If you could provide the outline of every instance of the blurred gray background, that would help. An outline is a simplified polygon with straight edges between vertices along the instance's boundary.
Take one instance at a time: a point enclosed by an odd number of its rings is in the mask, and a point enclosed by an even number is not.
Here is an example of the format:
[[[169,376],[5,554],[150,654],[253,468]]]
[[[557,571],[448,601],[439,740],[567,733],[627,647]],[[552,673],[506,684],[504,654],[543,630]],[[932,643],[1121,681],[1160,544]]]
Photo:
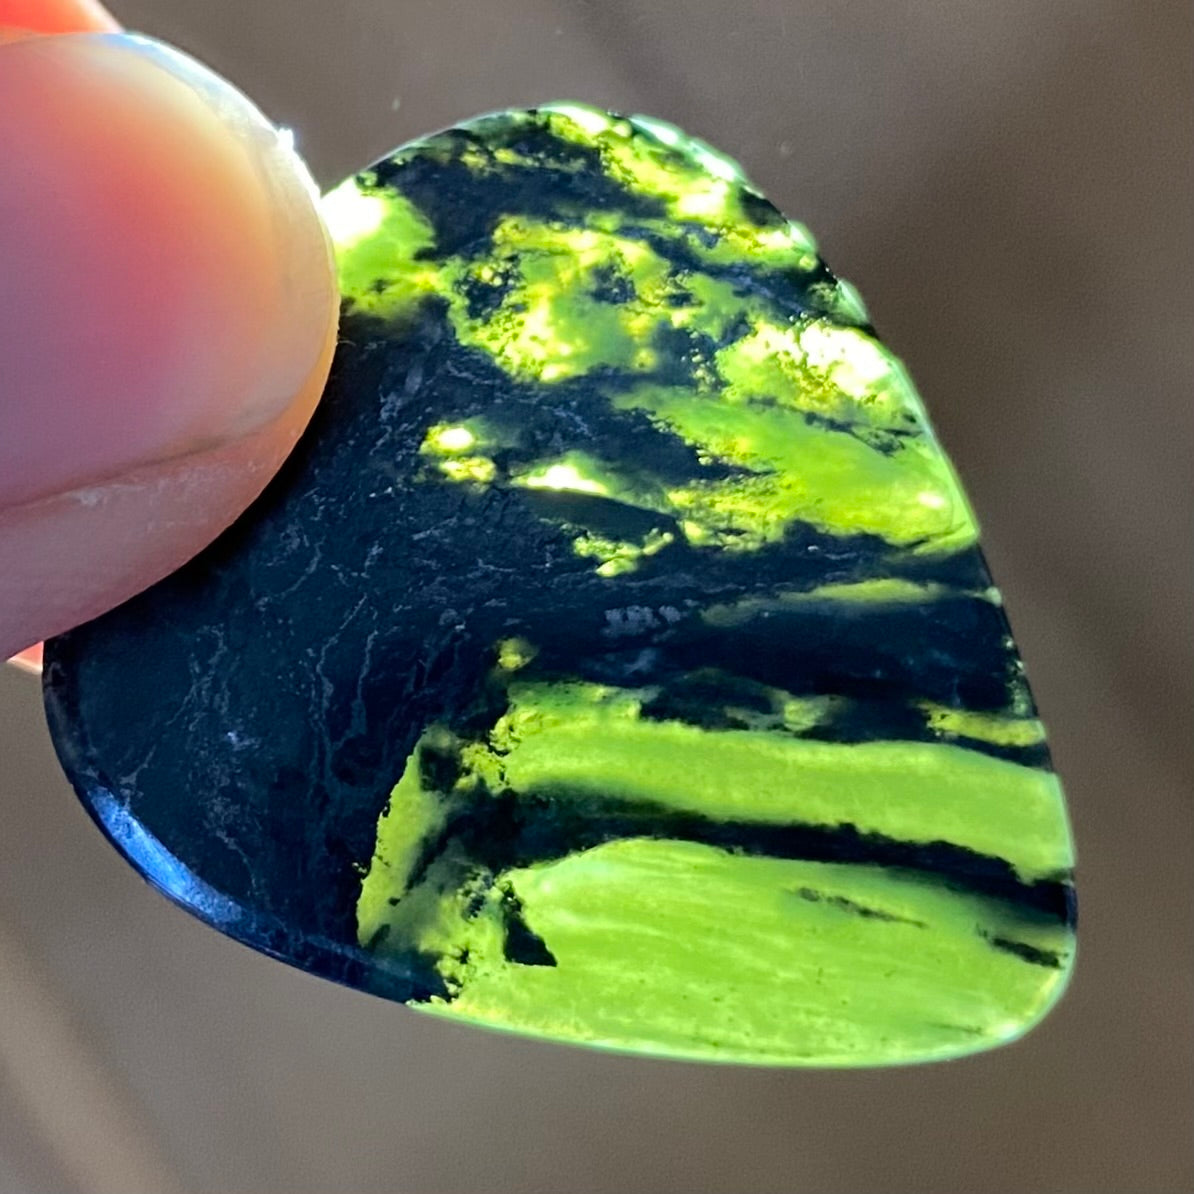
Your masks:
[[[1014,1047],[954,1064],[878,1072],[773,1072],[620,1059],[442,1024],[299,974],[222,939],[148,891],[87,823],[53,760],[32,679],[0,667],[0,1194],[314,1193],[935,1194],[1031,1192],[1177,1194],[1194,1189],[1194,924],[1192,494],[1191,16],[1188,3],[1138,0],[691,0],[111,0],[126,24],[178,43],[235,80],[296,135],[322,184],[330,184],[405,139],[483,110],[563,97],[667,117],[737,156],[779,205],[814,229],[832,266],[861,287],[880,330],[909,363],[975,503],[1069,793],[1080,854],[1081,950],[1071,994],[1038,1032]]]

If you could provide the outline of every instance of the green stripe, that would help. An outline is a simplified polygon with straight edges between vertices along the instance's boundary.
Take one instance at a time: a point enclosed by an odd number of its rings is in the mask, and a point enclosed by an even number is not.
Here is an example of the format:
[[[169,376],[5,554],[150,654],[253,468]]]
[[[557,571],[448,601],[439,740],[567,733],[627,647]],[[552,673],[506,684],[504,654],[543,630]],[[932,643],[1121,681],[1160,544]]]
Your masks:
[[[624,841],[505,876],[522,903],[528,926],[550,946],[556,966],[511,966],[502,956],[498,913],[464,920],[460,901],[447,897],[419,944],[448,956],[444,971],[460,988],[453,998],[417,1005],[425,1010],[500,1028],[668,1055],[730,1061],[868,1065],[898,1057],[945,1058],[1013,1038],[1042,1016],[1063,986],[1063,971],[1046,971],[992,945],[981,934],[1015,938],[1068,958],[1073,940],[1067,930],[1019,922],[990,901],[943,891],[873,868],[730,856],[705,845],[642,840]],[[812,902],[800,892],[809,889],[881,911],[885,918],[856,915],[827,898]]]

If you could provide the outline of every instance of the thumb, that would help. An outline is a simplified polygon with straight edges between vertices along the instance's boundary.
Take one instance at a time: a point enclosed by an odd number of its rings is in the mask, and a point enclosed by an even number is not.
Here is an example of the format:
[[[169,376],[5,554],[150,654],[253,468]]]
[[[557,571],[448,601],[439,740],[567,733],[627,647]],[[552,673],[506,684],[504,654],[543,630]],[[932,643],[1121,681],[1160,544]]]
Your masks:
[[[315,207],[314,185],[286,139],[237,91],[186,56],[143,38],[99,33],[14,39],[0,39],[0,537],[0,658],[102,612],[181,565],[226,527],[261,490],[295,443],[322,389],[334,345],[337,302],[331,250]],[[88,9],[86,28],[102,28],[106,17],[97,7],[62,3],[49,7]],[[0,24],[6,17],[18,0],[0,0]]]

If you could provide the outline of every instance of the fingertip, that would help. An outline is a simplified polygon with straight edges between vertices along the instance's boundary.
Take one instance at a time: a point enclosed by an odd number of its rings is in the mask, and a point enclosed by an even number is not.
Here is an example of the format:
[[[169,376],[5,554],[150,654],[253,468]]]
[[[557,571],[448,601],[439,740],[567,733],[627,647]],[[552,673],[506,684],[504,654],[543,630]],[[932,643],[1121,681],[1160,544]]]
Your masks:
[[[314,185],[289,143],[241,94],[185,56],[142,38],[123,36],[37,38],[0,48],[0,189],[6,205],[0,240],[0,359],[5,361],[4,400],[0,405],[0,658],[124,599],[184,562],[220,531],[256,496],[292,446],[319,398],[334,348],[338,301],[331,247],[316,208]]]
[[[137,37],[65,35],[6,46],[0,80],[0,172],[7,208],[0,229],[0,356],[6,367],[6,400],[0,412],[0,506],[29,501],[176,455],[187,455],[259,427],[284,411],[320,353],[337,305],[332,257],[306,170],[283,138],[241,94],[185,56]]]

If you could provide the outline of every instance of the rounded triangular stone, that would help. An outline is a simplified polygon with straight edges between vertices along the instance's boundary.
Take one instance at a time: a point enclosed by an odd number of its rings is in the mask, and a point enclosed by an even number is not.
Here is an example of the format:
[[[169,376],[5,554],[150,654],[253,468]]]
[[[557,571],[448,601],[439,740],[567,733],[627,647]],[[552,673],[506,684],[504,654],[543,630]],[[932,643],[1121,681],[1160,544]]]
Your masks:
[[[564,1040],[678,1057],[788,1064],[878,1064],[955,1056],[1012,1038],[1036,1021],[1061,991],[1072,960],[1071,846],[1060,789],[966,500],[903,368],[874,335],[857,294],[825,268],[807,231],[780,215],[721,153],[661,122],[559,105],[492,115],[407,146],[327,196],[345,296],[341,346],[326,397],[293,458],[256,506],[198,560],[118,610],[49,644],[45,674],[49,720],[62,760],[91,814],[132,863],[165,893],[225,933],[309,971],[449,1017]]]

